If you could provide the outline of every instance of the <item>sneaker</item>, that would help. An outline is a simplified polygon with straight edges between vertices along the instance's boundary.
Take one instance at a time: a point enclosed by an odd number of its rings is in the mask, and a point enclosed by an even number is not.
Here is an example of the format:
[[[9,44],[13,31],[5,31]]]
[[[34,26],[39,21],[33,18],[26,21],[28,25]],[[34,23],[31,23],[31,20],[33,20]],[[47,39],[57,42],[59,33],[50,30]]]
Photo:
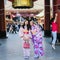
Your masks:
[[[52,45],[52,47],[55,51],[55,45]]]
[[[24,60],[29,60],[29,58],[24,58]]]
[[[34,58],[37,59],[40,57],[37,55],[35,55]]]
[[[24,56],[25,59],[29,59],[29,56]]]

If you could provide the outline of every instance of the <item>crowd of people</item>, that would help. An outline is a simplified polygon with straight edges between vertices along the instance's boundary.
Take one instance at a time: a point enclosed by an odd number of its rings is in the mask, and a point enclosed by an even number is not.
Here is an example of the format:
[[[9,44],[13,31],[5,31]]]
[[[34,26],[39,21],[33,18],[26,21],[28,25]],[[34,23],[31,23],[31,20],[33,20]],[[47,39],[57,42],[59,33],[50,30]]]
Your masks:
[[[20,24],[16,23],[8,23],[7,26],[7,32],[12,33],[17,33],[18,32],[20,28]]]
[[[43,27],[38,23],[36,19],[32,19],[28,20],[30,19],[26,19],[19,24],[15,23],[11,24],[7,24],[7,32],[11,33],[15,33],[19,32],[19,36],[22,40],[23,44],[22,45],[24,57],[25,59],[28,58],[29,59],[31,52],[30,54],[31,49],[29,48],[31,47],[30,40],[33,44],[34,52],[34,57],[35,59],[39,59],[39,57],[44,55],[43,42],[44,39],[42,33]],[[57,40],[57,31],[58,29],[56,21],[57,20],[57,16],[58,16],[56,12],[55,17],[52,18],[50,24],[51,22],[51,28],[53,40],[52,38],[52,47],[55,51],[55,44]]]

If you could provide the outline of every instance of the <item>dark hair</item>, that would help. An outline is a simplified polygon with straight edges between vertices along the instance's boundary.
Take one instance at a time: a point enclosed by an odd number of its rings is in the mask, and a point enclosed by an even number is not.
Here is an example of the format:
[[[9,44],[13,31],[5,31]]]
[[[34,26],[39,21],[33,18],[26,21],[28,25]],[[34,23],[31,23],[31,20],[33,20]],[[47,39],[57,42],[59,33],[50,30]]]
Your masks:
[[[29,31],[31,28],[30,21],[28,19],[28,23],[27,28]]]
[[[30,30],[31,29],[30,22],[29,20],[25,20],[28,21],[27,28],[27,30]],[[25,28],[25,23],[24,21],[23,28]]]
[[[52,19],[51,17],[50,24],[54,21],[55,17],[53,17]]]
[[[25,21],[24,24],[22,25],[23,29],[25,25]]]

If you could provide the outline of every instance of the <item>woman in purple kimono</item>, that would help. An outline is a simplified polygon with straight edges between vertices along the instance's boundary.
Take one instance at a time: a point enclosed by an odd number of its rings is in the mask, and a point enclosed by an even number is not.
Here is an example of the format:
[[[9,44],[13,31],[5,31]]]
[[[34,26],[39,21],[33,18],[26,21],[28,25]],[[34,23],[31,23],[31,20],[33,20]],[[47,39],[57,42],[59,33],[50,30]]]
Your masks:
[[[33,21],[30,21],[31,28],[32,40],[34,47],[34,55],[35,53],[34,58],[39,58],[39,56],[43,56],[44,54],[42,40],[43,42],[43,38],[42,33],[38,25],[36,23],[35,25]]]

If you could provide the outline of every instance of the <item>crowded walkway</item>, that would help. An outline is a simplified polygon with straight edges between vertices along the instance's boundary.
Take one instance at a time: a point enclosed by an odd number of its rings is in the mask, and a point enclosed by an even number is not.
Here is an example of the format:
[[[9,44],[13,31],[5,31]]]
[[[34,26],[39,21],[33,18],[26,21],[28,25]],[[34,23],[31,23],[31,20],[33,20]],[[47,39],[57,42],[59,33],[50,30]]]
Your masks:
[[[18,33],[16,34],[12,34],[6,33],[8,34],[8,38],[6,39],[0,39],[0,60],[24,60],[23,56],[22,45],[22,41],[18,35]],[[51,44],[51,38],[45,38],[45,40],[43,42],[44,51],[45,53],[43,57],[39,58],[39,60],[60,60],[60,46],[58,45],[56,45],[56,49],[54,51],[52,48],[50,42]],[[29,60],[34,60],[34,58],[33,55],[34,57],[33,53],[34,55],[33,51],[32,42],[31,45],[31,55]]]

